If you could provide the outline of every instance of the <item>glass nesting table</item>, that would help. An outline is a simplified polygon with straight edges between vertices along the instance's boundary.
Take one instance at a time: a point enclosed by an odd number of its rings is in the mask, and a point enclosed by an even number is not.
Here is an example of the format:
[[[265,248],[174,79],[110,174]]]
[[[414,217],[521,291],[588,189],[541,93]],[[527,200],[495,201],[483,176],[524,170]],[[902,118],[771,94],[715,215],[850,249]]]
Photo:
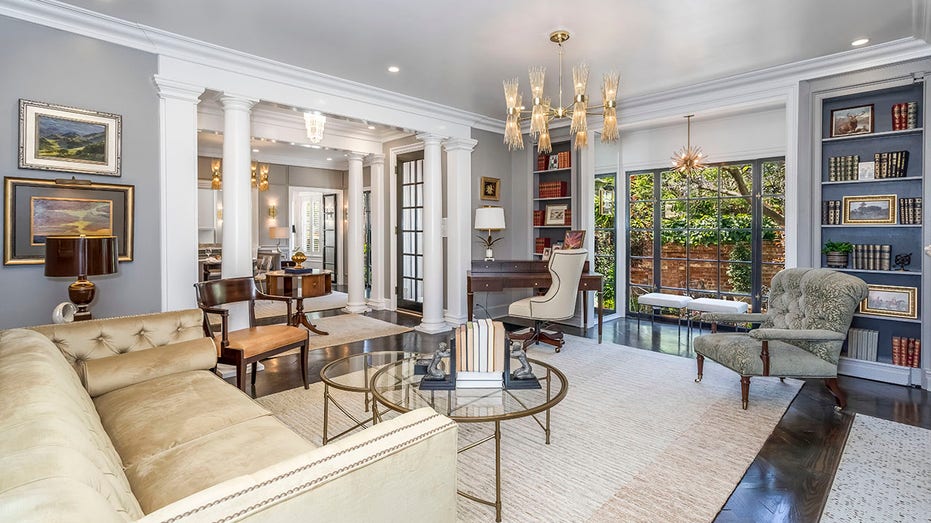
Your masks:
[[[414,352],[392,351],[376,351],[347,356],[333,361],[322,368],[320,372],[321,379],[324,384],[324,401],[323,444],[376,421],[377,411],[370,399],[370,390],[371,379],[375,372],[384,366],[408,360],[412,362],[423,355]],[[361,419],[338,401],[330,392],[331,387],[344,391],[364,394],[365,412],[369,412],[371,407],[372,416]],[[356,424],[333,436],[329,436],[329,412],[331,404]]]
[[[372,408],[374,421],[379,418],[378,409],[379,404],[391,410],[403,413],[422,407],[428,407],[460,423],[493,423],[494,432],[460,448],[458,452],[463,453],[487,442],[494,441],[495,449],[495,500],[482,499],[475,494],[459,491],[459,495],[476,502],[494,507],[497,522],[501,522],[501,422],[531,416],[543,430],[546,444],[550,444],[550,410],[565,397],[568,387],[567,377],[553,366],[538,360],[528,359],[541,383],[541,389],[483,389],[421,390],[419,386],[423,376],[415,373],[416,358],[406,357],[387,362],[373,373],[369,389],[373,397]]]

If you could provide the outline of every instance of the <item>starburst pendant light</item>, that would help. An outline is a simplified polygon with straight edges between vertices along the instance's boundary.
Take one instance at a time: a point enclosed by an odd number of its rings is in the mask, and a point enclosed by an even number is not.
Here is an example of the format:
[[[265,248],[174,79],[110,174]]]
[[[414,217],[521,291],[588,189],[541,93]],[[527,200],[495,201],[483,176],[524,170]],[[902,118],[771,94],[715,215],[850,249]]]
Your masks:
[[[326,117],[317,111],[312,113],[304,113],[304,117],[307,134],[310,141],[315,144],[320,142],[323,138]]]
[[[562,60],[564,52],[562,44],[570,38],[568,31],[555,31],[550,36],[550,41],[557,44],[559,61],[559,105],[553,108],[550,99],[544,96],[545,67],[530,67],[529,74],[533,106],[529,111],[524,109],[519,91],[519,84],[516,78],[504,82],[505,99],[507,110],[504,138],[509,150],[522,149],[523,145],[520,122],[530,119],[530,135],[537,140],[539,152],[548,153],[552,151],[549,130],[549,125],[552,120],[566,118],[571,119],[570,132],[574,136],[576,149],[587,146],[587,114],[603,113],[602,142],[616,141],[619,135],[616,108],[616,99],[619,82],[619,73],[613,72],[604,75],[602,90],[603,103],[599,105],[589,107],[586,93],[589,74],[589,67],[583,63],[573,69],[573,98],[570,106],[563,105],[563,73]]]
[[[702,162],[703,154],[700,147],[692,147],[690,143],[690,124],[691,118],[695,115],[688,115],[684,117],[687,119],[687,145],[675,153],[671,158],[675,170],[681,173],[690,173],[703,167]]]

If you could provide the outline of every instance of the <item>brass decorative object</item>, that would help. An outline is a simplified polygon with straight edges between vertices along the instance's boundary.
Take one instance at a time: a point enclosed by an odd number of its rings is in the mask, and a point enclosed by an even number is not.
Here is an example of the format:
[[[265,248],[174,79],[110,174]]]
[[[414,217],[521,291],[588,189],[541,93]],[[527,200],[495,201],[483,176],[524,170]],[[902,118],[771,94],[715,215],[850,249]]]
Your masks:
[[[291,259],[295,264],[294,268],[299,269],[303,269],[303,263],[307,260],[307,256],[301,251],[297,251],[292,255]]]

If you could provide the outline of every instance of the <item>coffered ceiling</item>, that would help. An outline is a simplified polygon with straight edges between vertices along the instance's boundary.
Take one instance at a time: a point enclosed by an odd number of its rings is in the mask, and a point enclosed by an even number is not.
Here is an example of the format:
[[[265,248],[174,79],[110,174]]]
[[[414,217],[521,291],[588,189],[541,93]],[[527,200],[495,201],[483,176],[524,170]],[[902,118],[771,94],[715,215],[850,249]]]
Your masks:
[[[850,50],[853,39],[870,38],[868,46],[914,36],[928,11],[927,0],[578,0],[571,2],[551,0],[473,0],[466,2],[415,0],[391,2],[371,0],[310,1],[278,0],[162,0],[145,2],[122,0],[67,0],[71,4],[117,18],[316,71],[497,118],[503,118],[502,79],[520,77],[524,96],[529,96],[527,66],[546,65],[548,92],[554,89],[557,66],[555,46],[548,41],[548,33],[557,28],[569,29],[573,37],[565,44],[567,66],[584,59],[591,67],[592,79],[588,94],[597,99],[601,73],[615,68],[622,75],[620,97],[651,93],[712,79]],[[387,70],[392,64],[401,70],[395,74]]]

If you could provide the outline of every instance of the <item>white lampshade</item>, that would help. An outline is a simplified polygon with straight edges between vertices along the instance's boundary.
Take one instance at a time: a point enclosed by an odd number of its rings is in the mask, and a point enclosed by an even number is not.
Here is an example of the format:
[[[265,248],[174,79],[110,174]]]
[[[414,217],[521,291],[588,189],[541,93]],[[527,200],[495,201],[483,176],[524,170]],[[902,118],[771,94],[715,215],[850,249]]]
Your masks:
[[[474,228],[477,230],[498,230],[505,229],[505,218],[503,208],[499,207],[482,207],[475,210],[475,223]]]
[[[275,226],[273,227],[269,227],[269,234],[272,239],[287,239],[290,235],[290,231],[288,227],[281,227]]]

